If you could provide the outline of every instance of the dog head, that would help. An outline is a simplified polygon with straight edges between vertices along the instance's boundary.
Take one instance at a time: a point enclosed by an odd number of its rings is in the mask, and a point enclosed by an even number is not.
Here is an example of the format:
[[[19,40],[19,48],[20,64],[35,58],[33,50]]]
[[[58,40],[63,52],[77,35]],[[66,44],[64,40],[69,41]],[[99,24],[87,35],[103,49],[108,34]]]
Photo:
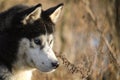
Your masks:
[[[14,33],[14,36],[16,31],[18,37],[19,36],[20,38],[18,52],[18,58],[15,64],[14,63],[14,67],[20,67],[20,66],[25,68],[26,67],[36,68],[41,71],[43,72],[47,72],[54,71],[59,65],[59,63],[52,49],[54,41],[54,35],[53,37],[54,29],[54,25],[58,19],[61,13],[61,12],[63,5],[64,4],[60,4],[54,7],[48,9],[44,11],[45,10],[42,10],[41,4],[39,4],[30,8],[27,8],[18,12],[14,17],[13,23],[15,23],[15,28],[12,28],[12,32],[10,33]]]

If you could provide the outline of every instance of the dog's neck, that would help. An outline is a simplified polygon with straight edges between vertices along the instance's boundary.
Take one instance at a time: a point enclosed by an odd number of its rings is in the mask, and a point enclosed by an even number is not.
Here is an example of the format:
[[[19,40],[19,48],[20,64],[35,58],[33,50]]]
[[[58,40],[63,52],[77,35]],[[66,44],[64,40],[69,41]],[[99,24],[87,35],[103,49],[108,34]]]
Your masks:
[[[23,71],[13,72],[13,74],[10,78],[10,80],[31,80],[32,75],[32,71],[34,70],[25,70]]]
[[[0,65],[0,80],[9,80],[9,78],[12,74],[11,73],[6,66],[2,65]]]
[[[34,70],[35,69],[25,70],[14,70],[11,72],[8,70],[9,69],[4,66],[0,66],[0,80],[31,80],[32,74],[32,73]]]

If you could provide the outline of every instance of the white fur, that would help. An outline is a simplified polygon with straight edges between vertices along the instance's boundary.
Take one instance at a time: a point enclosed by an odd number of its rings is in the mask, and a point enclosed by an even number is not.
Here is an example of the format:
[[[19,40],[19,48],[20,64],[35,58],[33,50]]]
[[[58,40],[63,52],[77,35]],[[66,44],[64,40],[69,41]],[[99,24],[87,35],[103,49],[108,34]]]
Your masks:
[[[40,71],[44,72],[48,72],[54,70],[54,69],[51,64],[52,63],[56,62],[57,60],[57,59],[52,49],[52,43],[51,46],[50,46],[49,42],[52,37],[51,35],[47,36],[48,35],[43,35],[39,37],[40,39],[41,41],[42,39],[42,43],[44,46],[43,50],[42,48],[41,50],[39,45],[36,45],[32,43],[34,46],[34,48],[28,48],[25,53],[28,55],[27,60],[27,62],[32,64],[30,61],[33,60],[33,64],[32,66],[34,66],[40,70]]]
[[[31,80],[33,70],[20,70],[22,71],[17,71],[13,72],[13,76],[10,77],[10,80]]]
[[[15,75],[11,77],[10,80],[31,80],[32,72],[34,68],[35,70],[35,68],[43,72],[50,72],[55,70],[51,63],[53,62],[53,63],[57,61],[58,61],[52,49],[53,43],[53,36],[51,35],[43,35],[38,37],[41,41],[42,39],[42,44],[44,44],[44,48],[42,49],[40,49],[40,45],[35,44],[33,40],[30,41],[29,39],[25,38],[23,38],[20,42],[18,53],[18,59],[13,65],[13,75]],[[34,47],[30,47],[31,44]],[[51,39],[52,41],[50,45],[50,43]]]

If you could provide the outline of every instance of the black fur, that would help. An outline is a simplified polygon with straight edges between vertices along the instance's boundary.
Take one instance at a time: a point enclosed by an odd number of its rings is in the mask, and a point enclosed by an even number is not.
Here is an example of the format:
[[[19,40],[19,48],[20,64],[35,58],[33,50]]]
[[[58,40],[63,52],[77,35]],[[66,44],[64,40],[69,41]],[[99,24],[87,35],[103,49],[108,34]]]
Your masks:
[[[6,66],[9,70],[10,71],[11,71],[12,65],[16,59],[16,57],[17,53],[16,55],[18,48],[18,43],[21,39],[25,37],[30,39],[33,38],[34,38],[41,34],[50,34],[54,32],[54,25],[49,17],[50,13],[49,15],[47,15],[47,11],[42,11],[41,18],[37,20],[32,23],[29,23],[25,25],[22,23],[21,22],[21,21],[26,15],[27,14],[33,10],[36,6],[31,7],[25,6],[19,5],[21,6],[17,6],[13,7],[10,9],[6,11],[1,13],[0,16],[0,66],[2,65]],[[41,4],[37,5],[38,6]]]

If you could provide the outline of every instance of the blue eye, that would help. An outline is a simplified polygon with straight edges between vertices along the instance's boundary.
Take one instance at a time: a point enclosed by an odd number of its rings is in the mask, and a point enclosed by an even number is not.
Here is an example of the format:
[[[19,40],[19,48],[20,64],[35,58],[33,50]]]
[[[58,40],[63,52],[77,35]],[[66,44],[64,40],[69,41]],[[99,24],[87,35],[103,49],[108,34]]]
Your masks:
[[[34,41],[35,44],[40,45],[42,44],[41,40],[37,38],[35,38]]]

